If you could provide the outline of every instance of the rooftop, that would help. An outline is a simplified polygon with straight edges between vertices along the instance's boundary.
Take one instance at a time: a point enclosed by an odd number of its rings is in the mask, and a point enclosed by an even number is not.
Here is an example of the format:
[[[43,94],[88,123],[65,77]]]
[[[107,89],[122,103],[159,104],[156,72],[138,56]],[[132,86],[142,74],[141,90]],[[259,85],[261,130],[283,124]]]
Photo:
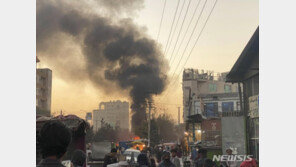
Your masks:
[[[183,74],[183,81],[186,80],[194,80],[207,81],[211,80],[216,81],[225,81],[226,77],[226,76],[228,73],[229,72],[220,73],[212,71],[206,70],[197,69],[187,68],[189,69],[184,69]]]
[[[226,81],[229,82],[239,82],[247,79],[259,73],[259,28],[258,26],[256,30],[247,44],[236,62],[229,73],[226,77]]]

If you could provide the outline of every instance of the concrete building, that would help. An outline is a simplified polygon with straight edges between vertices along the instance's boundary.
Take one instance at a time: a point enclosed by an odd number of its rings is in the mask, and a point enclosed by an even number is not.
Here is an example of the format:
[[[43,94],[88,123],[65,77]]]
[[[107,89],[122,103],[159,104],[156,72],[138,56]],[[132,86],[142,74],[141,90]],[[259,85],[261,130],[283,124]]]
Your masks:
[[[226,83],[225,80],[227,73],[215,73],[211,71],[204,72],[203,70],[191,69],[185,69],[183,72],[183,81],[182,85],[183,91],[183,117],[184,121],[188,121],[188,116],[199,114],[209,118],[214,117],[220,117],[222,114],[222,112],[235,111],[240,110],[239,98],[238,89],[238,85],[236,84]],[[189,110],[190,104],[192,108]],[[191,103],[188,101],[191,100]]]
[[[130,129],[130,122],[129,107],[129,103],[124,101],[122,102],[118,100],[117,101],[103,102],[102,101],[99,105],[99,109],[95,110],[93,110],[93,122],[94,130],[96,131],[100,128],[101,128],[102,121],[103,121],[109,124],[113,127],[115,127],[117,126],[123,129]]]
[[[186,123],[186,129],[189,133],[189,142],[193,143],[202,141],[205,147],[213,147],[218,150],[221,150],[222,144],[221,125],[221,118],[223,114],[226,115],[231,112],[235,112],[239,115],[240,105],[239,101],[238,84],[225,83],[227,73],[215,73],[212,71],[207,71],[195,69],[185,69],[183,72],[183,80],[182,84],[183,92],[183,118]]]
[[[253,155],[259,161],[259,27],[258,27],[249,41],[242,52],[238,59],[227,76],[227,82],[234,83],[242,84],[243,90],[240,91],[240,98],[243,104],[242,110],[244,115],[246,128],[247,153]]]
[[[52,82],[52,72],[50,69],[46,68],[37,68],[36,71],[36,107],[37,113],[35,114],[39,115],[50,116],[51,110],[51,100]],[[36,62],[38,63],[39,61],[37,58]]]

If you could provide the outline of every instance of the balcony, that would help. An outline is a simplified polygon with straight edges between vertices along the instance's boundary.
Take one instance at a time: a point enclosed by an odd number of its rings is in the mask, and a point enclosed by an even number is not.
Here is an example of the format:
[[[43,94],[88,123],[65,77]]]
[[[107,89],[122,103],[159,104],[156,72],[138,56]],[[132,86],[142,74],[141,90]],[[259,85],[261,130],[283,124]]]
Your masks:
[[[243,112],[241,111],[232,111],[230,112],[222,112],[222,117],[236,117],[243,116]]]
[[[216,111],[210,113],[208,112],[204,112],[202,113],[205,117],[210,118],[217,118],[221,117],[220,113]]]

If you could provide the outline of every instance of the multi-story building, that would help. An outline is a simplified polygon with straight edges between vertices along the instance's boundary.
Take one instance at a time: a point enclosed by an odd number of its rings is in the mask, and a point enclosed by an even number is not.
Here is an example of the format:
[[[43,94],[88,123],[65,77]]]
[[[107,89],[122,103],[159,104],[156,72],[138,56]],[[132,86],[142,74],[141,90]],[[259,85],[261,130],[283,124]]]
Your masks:
[[[221,74],[207,71],[206,73],[202,70],[192,69],[185,69],[183,73],[183,106],[184,104],[183,113],[184,121],[187,121],[189,116],[197,114],[201,114],[206,117],[210,118],[211,117],[218,117],[222,115],[222,112],[240,110],[238,90],[238,85],[236,84],[226,83],[225,80],[227,73],[221,73]],[[190,99],[192,104],[188,104]],[[189,110],[190,105],[193,107]]]
[[[189,142],[196,142],[201,141],[207,145],[216,146],[214,147],[221,148],[222,143],[221,136],[221,118],[223,113],[234,112],[240,110],[239,96],[238,91],[238,85],[236,84],[226,83],[225,80],[227,73],[215,73],[211,71],[207,71],[194,69],[185,69],[183,72],[183,118],[186,123],[186,128],[189,133],[191,137]]]
[[[118,100],[117,101],[103,102],[102,101],[99,105],[99,109],[95,110],[93,110],[93,121],[94,130],[97,131],[102,126],[102,122],[108,123],[109,124],[113,127],[119,126],[121,129],[130,129],[130,121],[129,116],[130,118],[129,111],[129,103],[124,101],[122,102]]]
[[[50,116],[51,108],[51,99],[52,81],[52,72],[50,69],[46,68],[37,68],[36,71],[36,105],[37,115]],[[37,60],[37,64],[39,62],[38,58]]]

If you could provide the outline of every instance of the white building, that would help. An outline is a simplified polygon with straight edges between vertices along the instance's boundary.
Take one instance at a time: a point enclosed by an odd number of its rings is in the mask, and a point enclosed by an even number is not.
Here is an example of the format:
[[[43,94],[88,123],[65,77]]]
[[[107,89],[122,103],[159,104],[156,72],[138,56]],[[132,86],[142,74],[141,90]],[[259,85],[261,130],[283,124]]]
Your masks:
[[[50,69],[46,68],[37,68],[36,71],[36,101],[37,115],[39,115],[50,116],[51,106],[51,100],[52,82],[52,72]],[[38,60],[37,58],[37,62],[39,62]]]
[[[103,102],[102,101],[99,105],[99,109],[97,110],[93,110],[93,122],[94,130],[97,131],[101,126],[101,124],[102,120],[107,123],[111,125],[113,127],[117,126],[121,128],[122,129],[130,129],[130,121],[129,116],[130,118],[129,111],[129,103],[124,101],[122,102],[118,100],[117,101]]]

